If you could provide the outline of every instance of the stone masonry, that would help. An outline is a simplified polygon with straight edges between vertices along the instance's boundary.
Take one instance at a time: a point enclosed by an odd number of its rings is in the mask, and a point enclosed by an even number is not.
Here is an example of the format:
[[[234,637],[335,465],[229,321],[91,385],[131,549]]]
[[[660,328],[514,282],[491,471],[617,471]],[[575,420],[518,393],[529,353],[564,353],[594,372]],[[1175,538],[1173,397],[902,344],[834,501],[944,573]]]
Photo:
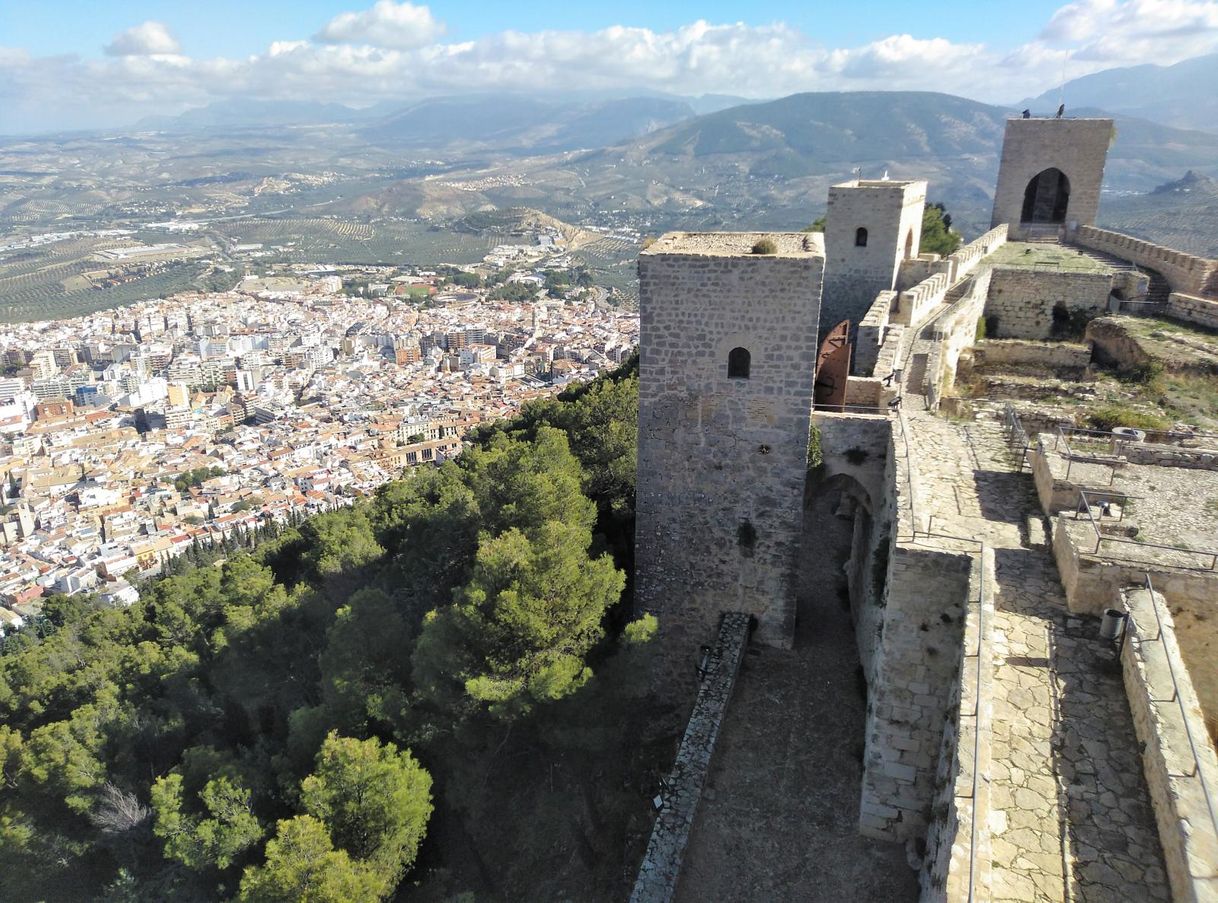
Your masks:
[[[918,257],[923,212],[927,188],[926,181],[855,180],[830,187],[825,235],[826,270],[821,332],[827,331],[845,318],[855,326],[863,319],[879,292],[894,290],[902,260]],[[865,244],[860,244],[860,229],[866,230]]]
[[[705,661],[705,675],[700,685],[697,699],[666,786],[660,792],[661,805],[631,897],[631,903],[668,903],[675,894],[685,849],[703,791],[720,728],[743,660],[750,633],[750,615],[727,612],[722,619],[718,639]]]
[[[690,655],[708,638],[722,611],[742,611],[756,616],[758,641],[789,648],[793,637],[796,564],[800,538],[823,263],[818,237],[797,233],[671,234],[664,236],[640,255],[641,330],[637,510],[637,606],[658,616],[663,638],[676,655]],[[729,378],[728,361],[733,349],[746,349],[750,361],[747,378]],[[763,237],[776,242],[777,254],[757,255],[750,250]]]
[[[1011,239],[1023,237],[1024,231],[1021,221],[1025,192],[1031,180],[1044,170],[1054,166],[1069,179],[1069,201],[1065,219],[1066,226],[1094,224],[1097,215],[1102,177],[1108,149],[1113,133],[1113,122],[1109,119],[1060,119],[1033,118],[1007,120],[991,225],[1009,224]]]
[[[1067,311],[1087,311],[1097,314],[1105,312],[1113,278],[1109,272],[1081,272],[1077,273],[998,266],[993,268],[989,291],[984,310],[986,317],[995,326],[992,338],[1046,339],[1052,334],[1054,325],[1054,310],[1060,306]]]

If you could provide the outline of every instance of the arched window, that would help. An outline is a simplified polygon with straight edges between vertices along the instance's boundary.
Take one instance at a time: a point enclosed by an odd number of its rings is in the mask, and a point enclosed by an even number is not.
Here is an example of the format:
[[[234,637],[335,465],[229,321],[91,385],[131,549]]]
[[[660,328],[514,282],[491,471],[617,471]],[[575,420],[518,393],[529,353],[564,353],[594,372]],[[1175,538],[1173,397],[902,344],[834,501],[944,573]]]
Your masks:
[[[749,351],[742,347],[735,347],[728,354],[728,377],[738,379],[748,379],[750,375],[751,356]]]
[[[913,233],[911,229],[907,234],[904,251],[904,259],[911,259],[913,255]]]
[[[860,227],[856,230],[855,241],[855,245],[858,247],[866,247],[868,242],[868,229]]]

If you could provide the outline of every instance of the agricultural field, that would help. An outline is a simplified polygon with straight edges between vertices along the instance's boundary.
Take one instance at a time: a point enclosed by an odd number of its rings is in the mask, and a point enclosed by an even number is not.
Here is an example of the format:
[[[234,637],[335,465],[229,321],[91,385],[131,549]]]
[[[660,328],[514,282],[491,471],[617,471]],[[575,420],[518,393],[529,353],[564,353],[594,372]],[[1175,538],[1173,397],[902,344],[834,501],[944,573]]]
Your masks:
[[[275,253],[276,261],[299,263],[313,262],[402,265],[407,264],[429,265],[442,263],[465,264],[478,262],[494,246],[507,238],[493,234],[464,234],[436,228],[417,222],[393,220],[367,222],[325,217],[313,218],[286,217],[282,218],[249,218],[212,224],[211,229],[217,238],[232,244],[260,243]]]
[[[582,246],[572,254],[573,259],[586,265],[592,275],[596,285],[613,289],[628,302],[638,303],[638,293],[636,259],[641,246],[637,243],[617,238],[603,238]]]

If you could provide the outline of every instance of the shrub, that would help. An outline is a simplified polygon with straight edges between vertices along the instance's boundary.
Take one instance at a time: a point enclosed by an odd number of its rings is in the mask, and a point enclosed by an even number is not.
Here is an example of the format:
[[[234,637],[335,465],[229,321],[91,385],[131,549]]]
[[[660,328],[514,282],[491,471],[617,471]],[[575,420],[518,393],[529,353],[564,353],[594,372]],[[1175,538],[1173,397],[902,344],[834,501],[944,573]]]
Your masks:
[[[1110,404],[1091,410],[1086,417],[1086,423],[1089,428],[1100,430],[1110,430],[1117,427],[1127,427],[1144,430],[1166,430],[1171,428],[1172,424],[1168,419],[1159,415],[1123,407],[1119,405]]]
[[[766,238],[757,241],[752,247],[752,253],[759,255],[771,255],[777,253],[777,246],[773,240]]]

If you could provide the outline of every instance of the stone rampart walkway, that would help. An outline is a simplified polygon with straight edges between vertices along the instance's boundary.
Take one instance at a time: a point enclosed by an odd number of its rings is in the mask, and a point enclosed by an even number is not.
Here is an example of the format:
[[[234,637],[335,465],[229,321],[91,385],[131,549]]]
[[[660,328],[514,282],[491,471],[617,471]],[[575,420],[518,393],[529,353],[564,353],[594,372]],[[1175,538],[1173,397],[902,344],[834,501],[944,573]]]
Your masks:
[[[994,627],[992,772],[990,788],[993,897],[995,901],[1148,901],[1169,899],[1157,831],[1141,769],[1138,745],[1119,672],[1109,650],[1098,642],[1096,621],[1069,616],[1053,559],[1047,548],[1029,545],[1026,523],[1039,514],[1029,474],[1016,472],[999,424],[986,422],[957,423],[915,409],[920,399],[907,395],[907,419],[919,486],[919,516],[932,515],[930,530],[981,539],[994,548],[998,592]]]

